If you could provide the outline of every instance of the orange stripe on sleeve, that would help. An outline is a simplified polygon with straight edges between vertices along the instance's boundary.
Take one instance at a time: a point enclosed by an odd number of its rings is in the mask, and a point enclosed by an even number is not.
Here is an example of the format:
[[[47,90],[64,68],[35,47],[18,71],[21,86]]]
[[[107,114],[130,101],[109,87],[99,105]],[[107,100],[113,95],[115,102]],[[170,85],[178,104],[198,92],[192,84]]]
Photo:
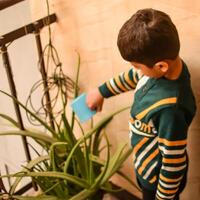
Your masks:
[[[163,160],[163,163],[175,163],[173,164],[181,163],[186,161],[186,156],[182,157],[184,158],[172,158],[174,159],[163,158],[162,162]]]
[[[126,82],[133,88],[135,88],[135,84],[131,81],[128,75],[128,73],[125,73],[124,76]]]
[[[109,82],[106,82],[106,85],[110,91],[111,92],[116,95],[117,94],[112,88]]]
[[[180,140],[174,141],[170,141],[164,138],[158,138],[158,142],[161,143],[162,143],[167,146],[177,146],[186,145],[187,144],[187,140]]]
[[[160,187],[160,185],[158,185],[159,192],[160,190],[162,193],[169,194],[175,194],[178,190],[178,188],[174,190],[166,190]]]
[[[160,179],[166,182],[170,183],[174,183],[180,181],[182,178],[182,176],[178,178],[174,179],[167,178],[165,177],[161,174],[160,175]]]
[[[118,87],[123,91],[127,91],[127,90],[122,84],[119,78],[120,77],[115,77],[114,80],[115,80]]]

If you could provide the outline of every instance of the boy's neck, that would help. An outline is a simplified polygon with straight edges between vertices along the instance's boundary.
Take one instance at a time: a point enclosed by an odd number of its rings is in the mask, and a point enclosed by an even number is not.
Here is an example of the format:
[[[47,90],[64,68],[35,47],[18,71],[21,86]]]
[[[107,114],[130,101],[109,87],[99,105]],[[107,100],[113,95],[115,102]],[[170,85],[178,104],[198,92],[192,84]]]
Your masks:
[[[164,77],[170,80],[174,80],[178,79],[182,71],[182,61],[180,57],[179,56],[174,60],[167,60],[168,66],[169,64],[169,69],[167,73],[166,73]]]

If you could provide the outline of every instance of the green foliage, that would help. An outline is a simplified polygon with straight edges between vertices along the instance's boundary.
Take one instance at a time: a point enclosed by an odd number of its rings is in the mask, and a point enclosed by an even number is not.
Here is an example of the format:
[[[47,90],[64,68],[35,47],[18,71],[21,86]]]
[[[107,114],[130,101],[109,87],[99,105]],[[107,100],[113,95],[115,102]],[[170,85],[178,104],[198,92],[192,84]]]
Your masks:
[[[120,171],[122,164],[131,153],[131,149],[127,147],[127,144],[121,144],[112,156],[111,153],[111,145],[107,137],[105,128],[111,121],[114,116],[127,109],[125,108],[113,113],[101,120],[89,130],[85,131],[81,125],[76,119],[73,112],[71,122],[68,121],[65,108],[67,100],[63,99],[63,108],[61,114],[61,118],[59,123],[54,117],[55,130],[44,120],[25,106],[25,105],[10,95],[3,91],[0,91],[3,94],[11,98],[44,128],[45,132],[28,129],[24,130],[19,129],[19,124],[12,118],[4,114],[0,114],[0,117],[10,122],[15,128],[11,131],[0,132],[0,136],[11,135],[27,136],[33,138],[45,151],[47,155],[40,155],[38,152],[38,157],[32,160],[18,173],[2,176],[1,177],[2,179],[8,176],[15,179],[8,193],[10,199],[29,200],[60,200],[65,199],[74,200],[93,199],[99,190],[112,191],[112,187],[109,181],[112,176],[117,173],[123,177],[135,186],[133,182]],[[23,177],[31,177],[39,186],[42,192],[36,197],[15,196],[16,189]],[[77,122],[83,135],[79,137],[75,137],[74,126]],[[106,153],[105,160],[100,159],[100,155],[102,151],[102,140],[104,140],[105,145],[104,149]],[[78,94],[77,87],[79,74],[77,72],[76,85],[74,95],[75,98]],[[80,63],[80,59],[79,57],[78,71],[79,72]],[[54,116],[53,110],[51,115]],[[0,199],[4,196],[1,194]],[[61,83],[59,87],[63,87]]]

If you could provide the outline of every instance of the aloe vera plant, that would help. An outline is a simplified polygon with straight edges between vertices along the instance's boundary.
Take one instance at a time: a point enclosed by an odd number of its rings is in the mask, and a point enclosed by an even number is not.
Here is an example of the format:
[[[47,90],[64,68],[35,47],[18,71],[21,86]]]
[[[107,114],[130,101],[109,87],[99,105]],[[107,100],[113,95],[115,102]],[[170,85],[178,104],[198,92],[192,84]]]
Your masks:
[[[98,199],[97,195],[99,191],[112,191],[112,185],[109,180],[116,172],[136,187],[134,183],[124,174],[120,170],[123,163],[131,153],[132,149],[126,144],[121,144],[112,156],[111,153],[111,145],[109,140],[107,137],[105,128],[111,121],[114,116],[127,109],[126,107],[113,113],[102,119],[96,124],[91,126],[91,129],[85,131],[81,125],[75,117],[73,112],[71,121],[68,120],[66,111],[67,99],[66,93],[62,93],[63,84],[65,84],[64,78],[54,74],[54,80],[56,76],[57,85],[61,92],[61,98],[63,107],[60,113],[60,119],[53,118],[54,122],[56,128],[52,128],[49,123],[32,111],[25,105],[10,95],[3,91],[0,91],[1,95],[6,95],[15,101],[23,109],[37,122],[45,129],[45,132],[30,129],[20,130],[18,123],[11,117],[1,113],[0,117],[10,122],[15,128],[9,131],[1,131],[0,136],[11,135],[27,136],[32,138],[47,152],[43,155],[38,154],[37,158],[32,160],[18,173],[1,176],[2,179],[9,176],[9,177],[15,179],[7,194],[1,194],[0,198],[15,199],[24,200],[28,199],[47,200],[62,200],[67,199],[71,200]],[[20,182],[25,177],[31,177],[37,183],[41,190],[40,194],[36,196],[19,196],[15,195],[16,190]],[[80,57],[79,57],[77,77],[75,84],[74,99],[78,94],[78,88],[77,90],[80,64]],[[81,137],[76,137],[74,124],[77,123],[82,133]],[[106,145],[104,149],[105,153],[105,157],[103,160],[100,156],[102,149],[101,141],[104,140]],[[52,116],[54,116],[54,112],[52,111]]]
[[[99,189],[106,190],[112,190],[109,180],[114,173],[118,172],[122,164],[131,153],[131,149],[126,149],[126,144],[120,146],[111,158],[110,151],[110,144],[104,132],[104,127],[111,121],[112,117],[125,109],[122,109],[106,117],[79,138],[75,138],[75,137],[67,119],[63,113],[62,117],[63,121],[62,129],[60,126],[60,131],[56,133],[50,129],[49,125],[40,119],[40,123],[49,131],[53,132],[52,137],[38,130],[38,132],[26,129],[25,131],[19,130],[8,131],[0,133],[0,136],[7,135],[22,135],[31,137],[39,143],[46,151],[48,155],[40,155],[35,159],[28,163],[26,167],[21,172],[14,174],[8,176],[12,177],[16,177],[16,178],[9,192],[10,197],[20,199],[69,199],[73,200],[88,199],[94,195]],[[38,197],[18,197],[14,195],[16,189],[22,178],[27,176],[32,177],[40,187],[42,192]],[[100,152],[100,147],[101,133],[106,137],[107,155],[105,161],[102,161],[99,156]],[[16,122],[8,116],[2,115],[0,116],[16,125],[16,129],[18,127]],[[31,113],[27,108],[22,106],[26,110],[30,112],[33,117],[38,118],[35,114]],[[19,101],[18,104],[23,105]]]

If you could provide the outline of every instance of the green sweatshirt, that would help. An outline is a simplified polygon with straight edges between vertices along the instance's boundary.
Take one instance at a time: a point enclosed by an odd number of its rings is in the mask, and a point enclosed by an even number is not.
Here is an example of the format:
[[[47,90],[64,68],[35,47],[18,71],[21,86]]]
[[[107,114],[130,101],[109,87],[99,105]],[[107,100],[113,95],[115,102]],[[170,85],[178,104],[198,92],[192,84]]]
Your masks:
[[[156,79],[141,75],[138,71],[131,69],[127,72],[123,73],[116,77],[111,79],[99,87],[100,93],[106,98],[128,91],[135,89],[134,102],[131,108],[131,115],[129,123],[131,142],[133,149],[134,163],[136,174],[141,184],[147,189],[156,191],[156,198],[163,200],[163,199],[172,200],[178,190],[182,178],[186,171],[188,165],[186,148],[187,142],[187,136],[188,128],[194,116],[196,109],[195,101],[191,87],[190,80],[190,75],[186,66],[183,62],[183,68],[181,74],[177,80],[170,80],[163,78]]]

